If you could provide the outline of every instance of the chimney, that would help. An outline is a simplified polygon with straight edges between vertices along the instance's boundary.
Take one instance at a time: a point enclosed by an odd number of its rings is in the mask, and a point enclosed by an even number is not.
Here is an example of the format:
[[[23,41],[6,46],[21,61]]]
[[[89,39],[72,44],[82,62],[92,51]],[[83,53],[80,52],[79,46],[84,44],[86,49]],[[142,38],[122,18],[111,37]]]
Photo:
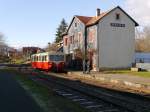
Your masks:
[[[97,17],[100,16],[100,10],[101,9],[97,8],[96,15]]]

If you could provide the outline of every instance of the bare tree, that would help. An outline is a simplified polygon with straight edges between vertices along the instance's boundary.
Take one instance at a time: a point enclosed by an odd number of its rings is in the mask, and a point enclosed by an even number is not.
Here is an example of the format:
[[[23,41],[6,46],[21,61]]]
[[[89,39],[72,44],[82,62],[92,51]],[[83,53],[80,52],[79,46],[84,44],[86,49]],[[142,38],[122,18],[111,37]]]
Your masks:
[[[139,52],[150,52],[150,27],[144,27],[143,30],[136,30],[136,45],[135,48],[136,46],[136,51]]]
[[[144,45],[145,52],[150,52],[150,27],[145,27],[143,31],[144,35],[144,43],[145,47]]]
[[[5,45],[4,36],[1,32],[0,35],[0,47]]]
[[[9,62],[8,51],[7,47],[8,49],[8,47],[6,43],[5,42],[5,38],[3,34],[4,33],[0,33],[0,63],[7,62]]]
[[[1,56],[3,53],[4,55],[7,50],[7,44],[5,42],[5,38],[3,34],[4,33],[0,33],[0,50]]]
[[[57,43],[49,43],[47,47],[44,49],[47,51],[57,51],[58,50],[58,46]]]

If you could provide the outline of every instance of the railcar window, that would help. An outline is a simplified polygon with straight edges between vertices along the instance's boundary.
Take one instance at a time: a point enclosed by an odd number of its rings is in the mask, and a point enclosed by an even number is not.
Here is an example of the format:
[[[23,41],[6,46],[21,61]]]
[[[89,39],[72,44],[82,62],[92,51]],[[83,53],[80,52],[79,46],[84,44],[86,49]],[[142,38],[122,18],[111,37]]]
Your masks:
[[[43,56],[39,56],[41,57],[40,61],[42,61]]]
[[[44,61],[46,61],[46,56],[44,56]]]
[[[38,60],[38,55],[37,57],[37,62]]]
[[[63,61],[64,60],[64,56],[62,55],[50,55],[49,58],[51,61]]]
[[[46,61],[44,59],[44,56],[42,56],[42,61]]]
[[[50,55],[49,58],[51,61],[54,61],[54,55]]]
[[[45,56],[43,56],[43,61],[45,61]]]
[[[43,56],[41,56],[41,61],[43,61]]]
[[[34,56],[34,61],[36,61],[36,56]]]
[[[39,56],[39,61],[41,61],[42,56]]]
[[[40,61],[42,61],[42,56],[40,56]]]
[[[45,61],[47,61],[47,56],[45,56]]]

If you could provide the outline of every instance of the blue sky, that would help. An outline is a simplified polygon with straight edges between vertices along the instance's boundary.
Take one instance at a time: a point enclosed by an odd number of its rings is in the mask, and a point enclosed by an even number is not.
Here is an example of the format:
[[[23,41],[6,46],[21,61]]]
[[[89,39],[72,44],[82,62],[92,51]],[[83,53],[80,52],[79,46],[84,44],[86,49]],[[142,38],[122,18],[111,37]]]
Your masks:
[[[9,45],[14,47],[31,46],[35,46],[44,47],[46,46],[48,42],[53,42],[55,37],[56,28],[57,28],[62,18],[65,18],[68,23],[69,24],[71,20],[74,15],[79,15],[94,16],[96,13],[96,8],[100,8],[103,11],[108,10],[115,6],[119,5],[123,8],[124,8],[124,4],[122,1],[124,0],[0,0],[0,32],[4,33],[5,37],[6,35],[6,40]]]

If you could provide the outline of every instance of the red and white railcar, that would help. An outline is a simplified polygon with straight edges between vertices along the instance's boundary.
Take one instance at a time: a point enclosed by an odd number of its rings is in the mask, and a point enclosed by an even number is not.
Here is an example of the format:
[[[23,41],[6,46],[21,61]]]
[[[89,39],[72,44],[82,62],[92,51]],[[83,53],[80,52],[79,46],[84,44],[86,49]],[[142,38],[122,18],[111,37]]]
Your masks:
[[[45,53],[41,53],[33,54],[31,57],[31,61],[32,59],[31,63],[33,68],[42,70],[51,71],[55,71],[59,72],[64,71],[65,67],[64,54],[62,53],[57,53],[43,52]]]

